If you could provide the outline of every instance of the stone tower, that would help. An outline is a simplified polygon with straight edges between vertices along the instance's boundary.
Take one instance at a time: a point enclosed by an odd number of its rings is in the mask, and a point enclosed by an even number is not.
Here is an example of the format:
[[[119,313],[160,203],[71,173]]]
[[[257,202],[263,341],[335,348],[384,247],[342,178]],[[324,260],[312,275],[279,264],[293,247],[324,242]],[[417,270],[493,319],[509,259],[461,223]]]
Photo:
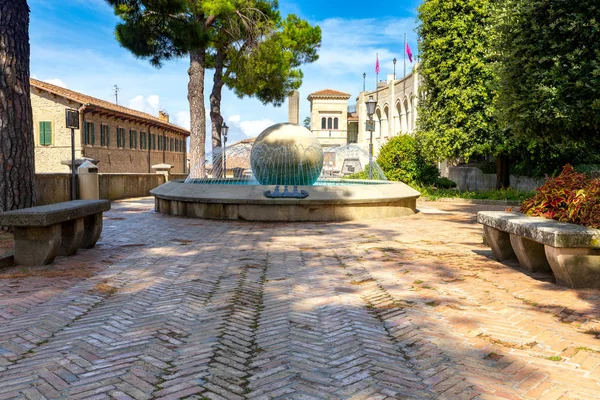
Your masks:
[[[300,125],[300,106],[299,102],[300,102],[299,92],[295,89],[288,97],[288,105],[289,109],[288,114],[288,122],[296,125]]]

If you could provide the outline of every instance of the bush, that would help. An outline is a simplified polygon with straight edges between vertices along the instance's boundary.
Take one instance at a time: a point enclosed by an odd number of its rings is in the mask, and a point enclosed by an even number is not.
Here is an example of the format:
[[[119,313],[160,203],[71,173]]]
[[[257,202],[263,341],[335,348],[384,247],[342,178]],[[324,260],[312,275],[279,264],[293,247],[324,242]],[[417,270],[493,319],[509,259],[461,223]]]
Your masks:
[[[600,228],[600,179],[589,179],[586,174],[575,171],[571,165],[566,164],[560,175],[554,178],[547,178],[546,183],[537,189],[537,194],[532,198],[525,201],[521,207],[521,212],[531,216],[539,216],[564,222],[568,222],[595,228]]]
[[[457,184],[453,181],[445,177],[439,177],[441,178],[437,178],[434,182],[434,186],[439,189],[449,189],[457,187]]]
[[[401,181],[408,184],[431,184],[439,177],[439,172],[436,166],[427,162],[420,152],[418,148],[416,139],[410,135],[400,135],[392,138],[381,148],[377,160],[378,163],[388,180],[395,181]]]

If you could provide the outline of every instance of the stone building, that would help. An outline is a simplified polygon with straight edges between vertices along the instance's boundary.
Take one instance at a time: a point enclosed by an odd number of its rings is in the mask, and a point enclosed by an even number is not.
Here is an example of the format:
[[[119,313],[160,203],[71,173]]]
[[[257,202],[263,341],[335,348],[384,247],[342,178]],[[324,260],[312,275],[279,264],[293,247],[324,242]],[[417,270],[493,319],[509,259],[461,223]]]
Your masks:
[[[416,129],[417,112],[416,105],[420,79],[415,67],[412,73],[408,74],[404,79],[394,79],[394,75],[389,75],[387,80],[379,82],[376,90],[360,92],[356,99],[356,106],[349,106],[348,101],[352,95],[331,89],[327,89],[310,94],[308,98],[311,104],[311,130],[319,139],[324,146],[346,145],[356,143],[366,150],[369,142],[369,133],[366,129],[366,122],[368,118],[365,102],[372,96],[377,102],[376,112],[373,117],[375,124],[373,139],[375,152],[391,137],[403,133],[412,134]]]
[[[166,163],[174,166],[172,173],[186,173],[186,140],[190,131],[169,122],[169,115],[160,111],[159,117],[124,107],[51,84],[31,79],[31,98],[33,114],[35,145],[35,164],[36,172],[68,172],[68,167],[60,163],[71,159],[71,130],[66,128],[65,117],[65,109],[78,109],[80,129],[75,130],[75,158],[87,157],[101,161],[98,166],[101,173],[150,173],[152,165]]]

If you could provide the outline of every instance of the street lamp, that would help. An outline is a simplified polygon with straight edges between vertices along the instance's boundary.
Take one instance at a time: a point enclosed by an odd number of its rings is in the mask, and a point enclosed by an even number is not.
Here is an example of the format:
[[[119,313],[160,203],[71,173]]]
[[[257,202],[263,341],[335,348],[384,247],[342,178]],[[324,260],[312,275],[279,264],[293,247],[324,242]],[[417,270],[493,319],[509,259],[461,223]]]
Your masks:
[[[366,72],[364,72],[363,75],[363,92],[365,91],[366,87]]]
[[[229,127],[227,126],[225,122],[224,121],[221,127],[221,133],[223,137],[222,145],[223,161],[223,177],[226,178],[226,170],[227,172],[226,165],[226,148],[227,136]]]
[[[374,100],[372,95],[370,95],[369,100],[365,102],[367,109],[367,113],[370,120],[366,123],[367,129],[370,133],[369,152],[369,179],[372,180],[372,168],[373,146],[373,133],[375,129],[374,124],[373,117],[377,103],[378,102]]]
[[[396,64],[397,60],[395,57],[393,60],[394,67],[394,71],[393,75],[394,77],[394,81],[396,78]]]

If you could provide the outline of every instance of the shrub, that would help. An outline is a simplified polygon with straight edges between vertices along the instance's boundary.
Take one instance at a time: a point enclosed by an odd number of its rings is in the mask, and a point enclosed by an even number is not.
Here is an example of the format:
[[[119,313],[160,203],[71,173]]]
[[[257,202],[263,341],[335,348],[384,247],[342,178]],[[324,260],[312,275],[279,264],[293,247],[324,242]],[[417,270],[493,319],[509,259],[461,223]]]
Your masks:
[[[521,207],[521,212],[533,216],[539,216],[565,222],[569,222],[594,228],[600,228],[600,179],[589,179],[586,174],[575,171],[572,165],[568,164],[563,167],[561,174],[554,178],[547,178],[545,184],[536,189],[537,193],[533,198],[525,201]]]
[[[401,181],[408,184],[432,184],[439,175],[439,172],[435,165],[428,163],[420,153],[418,148],[416,139],[410,135],[399,135],[390,139],[380,150],[377,162],[385,174],[388,180],[397,181]]]
[[[441,178],[437,178],[434,182],[434,186],[439,189],[449,189],[454,188],[458,185],[455,182],[445,177],[439,177]]]

